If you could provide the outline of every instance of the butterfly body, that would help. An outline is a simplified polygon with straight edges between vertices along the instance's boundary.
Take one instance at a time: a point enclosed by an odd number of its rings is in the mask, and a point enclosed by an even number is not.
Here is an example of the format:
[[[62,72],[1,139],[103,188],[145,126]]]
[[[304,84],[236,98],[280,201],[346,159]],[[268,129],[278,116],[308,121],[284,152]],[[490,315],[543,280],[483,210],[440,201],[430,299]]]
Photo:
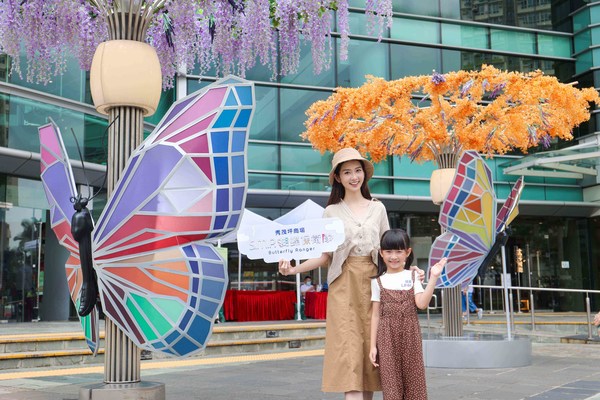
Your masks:
[[[79,316],[84,317],[91,313],[96,303],[98,294],[98,288],[96,280],[96,276],[93,269],[92,244],[92,232],[94,228],[92,217],[87,207],[88,199],[79,195],[73,199],[75,213],[71,216],[71,232],[74,240],[78,243],[81,266],[82,278],[82,283],[79,308],[78,311]]]
[[[508,238],[506,228],[518,213],[517,205],[523,186],[523,177],[519,178],[502,208],[496,216],[496,196],[494,191],[491,171],[476,151],[465,151],[461,157],[457,166],[457,171],[450,190],[441,206],[439,221],[443,232],[434,242],[430,251],[429,266],[434,265],[444,257],[448,258],[448,262],[437,283],[436,287],[450,287],[471,282],[479,272],[486,268],[496,255],[498,251]]]
[[[173,355],[189,355],[204,348],[224,298],[228,277],[225,261],[215,247],[204,240],[217,238],[237,228],[245,203],[247,184],[246,151],[249,127],[254,107],[253,84],[235,77],[228,77],[174,103],[152,133],[132,154],[92,233],[83,207],[80,211],[66,208],[65,194],[77,198],[68,160],[57,127],[51,124],[40,128],[42,177],[51,209],[52,227],[60,241],[71,253],[67,266],[68,280],[73,300],[77,304],[85,293],[81,289],[86,276],[82,274],[85,250],[75,237],[91,238],[91,253],[104,313],[141,348]],[[97,324],[97,310],[93,306],[90,315],[82,317],[92,325]],[[86,299],[83,306],[90,306]]]

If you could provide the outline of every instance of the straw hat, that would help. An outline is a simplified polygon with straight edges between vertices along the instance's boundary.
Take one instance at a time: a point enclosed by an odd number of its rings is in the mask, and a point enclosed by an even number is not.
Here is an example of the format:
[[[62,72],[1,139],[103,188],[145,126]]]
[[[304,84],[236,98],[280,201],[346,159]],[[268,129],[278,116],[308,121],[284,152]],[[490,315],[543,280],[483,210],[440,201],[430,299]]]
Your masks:
[[[338,165],[343,163],[347,161],[356,160],[363,161],[366,181],[368,181],[373,175],[374,171],[374,167],[372,163],[361,155],[356,149],[352,148],[343,148],[335,153],[332,162],[332,168],[329,174],[329,184],[332,185],[333,184],[335,171]]]

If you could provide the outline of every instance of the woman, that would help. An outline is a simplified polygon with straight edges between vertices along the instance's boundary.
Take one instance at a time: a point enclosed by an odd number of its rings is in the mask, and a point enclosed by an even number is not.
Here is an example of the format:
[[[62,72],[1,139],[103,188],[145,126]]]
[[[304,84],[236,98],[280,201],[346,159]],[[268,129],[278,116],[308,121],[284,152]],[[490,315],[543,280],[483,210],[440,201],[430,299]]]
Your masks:
[[[378,371],[369,361],[371,308],[371,288],[370,277],[377,273],[376,266],[380,237],[389,227],[385,206],[371,196],[367,183],[373,175],[374,168],[372,163],[361,156],[357,149],[345,148],[334,154],[329,179],[332,189],[323,218],[337,217],[343,221],[345,230],[345,241],[332,253],[324,253],[318,258],[307,260],[293,268],[289,261],[281,260],[279,264],[279,271],[284,275],[303,273],[314,269],[322,265],[329,265],[327,281],[329,285],[327,309],[327,321],[322,390],[326,392],[344,392],[346,400],[371,400],[375,391],[381,391],[381,386]],[[419,270],[420,277],[424,272]]]

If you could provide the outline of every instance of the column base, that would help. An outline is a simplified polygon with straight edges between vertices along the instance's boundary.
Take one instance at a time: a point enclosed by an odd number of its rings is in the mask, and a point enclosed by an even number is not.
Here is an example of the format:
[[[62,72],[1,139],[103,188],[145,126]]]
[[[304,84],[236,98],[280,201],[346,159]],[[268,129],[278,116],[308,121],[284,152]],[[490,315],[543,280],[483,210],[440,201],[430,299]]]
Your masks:
[[[101,383],[84,386],[80,388],[79,395],[79,400],[129,400],[133,399],[140,400],[165,400],[165,383],[142,381],[142,382],[123,384],[111,384]]]

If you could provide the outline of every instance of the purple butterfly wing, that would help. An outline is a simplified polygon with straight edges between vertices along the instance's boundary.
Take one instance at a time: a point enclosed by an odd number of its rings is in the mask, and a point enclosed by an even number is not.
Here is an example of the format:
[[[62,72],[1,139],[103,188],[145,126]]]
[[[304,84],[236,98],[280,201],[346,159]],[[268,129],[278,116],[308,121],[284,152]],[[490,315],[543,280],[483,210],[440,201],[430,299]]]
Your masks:
[[[82,280],[78,246],[71,233],[71,218],[75,211],[71,200],[77,193],[72,171],[63,141],[58,127],[53,122],[39,128],[41,164],[41,178],[50,208],[50,218],[51,226],[61,244],[70,252],[70,256],[65,265],[67,281],[69,287],[71,298],[76,307],[79,308],[79,298]],[[99,334],[98,311],[96,307],[89,315],[80,318],[88,346],[95,356],[99,346]]]
[[[496,229],[498,233],[503,232],[506,228],[518,214],[518,202],[520,198],[522,191],[524,187],[524,178],[520,177],[515,184],[512,189],[510,193],[503,206],[499,212],[496,221]]]

